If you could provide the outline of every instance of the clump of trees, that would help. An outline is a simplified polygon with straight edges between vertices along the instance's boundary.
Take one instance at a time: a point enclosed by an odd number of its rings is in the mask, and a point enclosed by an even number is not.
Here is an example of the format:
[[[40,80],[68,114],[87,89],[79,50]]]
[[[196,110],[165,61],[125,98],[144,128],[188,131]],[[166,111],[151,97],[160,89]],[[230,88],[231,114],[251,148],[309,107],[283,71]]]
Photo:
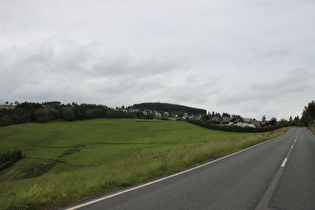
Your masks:
[[[24,155],[23,155],[21,150],[15,150],[17,151],[9,152],[0,153],[0,171],[11,166],[16,162],[24,158],[26,156]]]
[[[54,120],[63,119],[61,120],[71,121],[88,119],[101,118],[145,118],[142,112],[129,112],[124,109],[117,108],[115,109],[110,108],[104,105],[88,104],[80,104],[74,103],[70,104],[50,103],[36,103],[24,102],[16,105],[14,109],[0,109],[0,126],[6,126],[14,124],[18,124],[30,122],[40,122],[42,123]]]
[[[148,103],[142,103],[133,105],[134,110],[135,109],[144,110],[149,110],[160,111],[172,113],[179,113],[179,112],[183,113],[187,113],[190,115],[204,115],[208,112],[204,109],[195,108],[181,105],[167,103],[155,102],[150,102]]]
[[[302,114],[301,121],[305,126],[306,126],[310,125],[308,124],[315,120],[315,101],[310,101],[312,102],[309,102],[307,106],[305,106]]]

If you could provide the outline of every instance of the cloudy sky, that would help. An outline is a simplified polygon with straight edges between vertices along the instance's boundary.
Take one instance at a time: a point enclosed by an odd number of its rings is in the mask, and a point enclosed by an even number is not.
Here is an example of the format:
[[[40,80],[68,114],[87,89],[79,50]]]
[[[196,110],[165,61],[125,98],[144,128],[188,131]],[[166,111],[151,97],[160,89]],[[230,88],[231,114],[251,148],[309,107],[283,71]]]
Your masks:
[[[139,0],[0,0],[0,103],[17,101],[42,102],[56,100],[66,103],[74,102],[103,104],[112,107],[145,102],[167,102],[207,109],[208,111],[223,112],[261,119],[263,114],[268,118],[274,117],[287,119],[291,116],[301,115],[304,106],[315,98],[315,1],[311,0],[175,0],[161,0],[157,1]]]

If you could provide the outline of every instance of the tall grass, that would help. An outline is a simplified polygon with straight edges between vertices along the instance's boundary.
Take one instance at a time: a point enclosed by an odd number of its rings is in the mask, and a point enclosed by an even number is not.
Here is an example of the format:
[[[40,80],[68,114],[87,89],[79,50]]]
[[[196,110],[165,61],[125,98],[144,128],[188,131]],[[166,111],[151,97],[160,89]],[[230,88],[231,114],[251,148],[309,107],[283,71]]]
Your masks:
[[[287,130],[283,129],[266,134],[259,134],[252,136],[229,137],[202,143],[196,145],[184,146],[154,152],[146,153],[101,165],[88,167],[87,166],[74,168],[70,171],[59,173],[50,172],[40,177],[15,181],[7,181],[0,183],[0,204],[1,208],[6,209],[18,208],[25,209],[39,209],[49,207],[56,207],[62,205],[66,205],[76,200],[79,200],[91,196],[99,195],[110,191],[114,189],[130,186],[143,181],[179,171],[184,169],[240,150],[279,135],[283,134]]]
[[[313,121],[309,123],[308,128],[315,136],[315,121]]]

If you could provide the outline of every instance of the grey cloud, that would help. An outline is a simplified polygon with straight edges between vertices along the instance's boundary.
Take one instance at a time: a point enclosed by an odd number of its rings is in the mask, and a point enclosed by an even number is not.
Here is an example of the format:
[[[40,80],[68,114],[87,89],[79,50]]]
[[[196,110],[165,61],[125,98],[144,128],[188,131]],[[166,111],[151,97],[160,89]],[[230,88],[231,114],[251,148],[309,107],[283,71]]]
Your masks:
[[[314,85],[312,83],[312,78],[314,77],[314,73],[309,70],[301,68],[302,69],[298,69],[284,73],[283,78],[276,80],[273,82],[268,82],[268,81],[252,84],[245,88],[240,86],[241,90],[239,89],[231,90],[230,95],[221,96],[220,103],[227,104],[233,104],[253,102],[257,101],[259,102],[263,102],[267,100],[271,100],[288,94],[293,95],[299,93],[301,93]]]
[[[301,68],[286,73],[283,78],[273,83],[261,83],[253,85],[252,88],[253,90],[261,92],[267,92],[271,93],[275,95],[282,94],[293,94],[301,92],[307,89],[314,84],[312,84],[312,79],[314,75],[315,74],[306,69],[302,68]]]
[[[16,1],[8,0],[0,0],[0,38],[1,42],[0,55],[0,103],[7,100],[28,100],[32,98],[41,101],[51,98],[59,99],[63,102],[92,102],[118,106],[152,100],[160,100],[190,104],[216,111],[232,112],[245,115],[257,112],[286,114],[290,112],[297,113],[312,97],[314,90],[314,29],[313,25],[315,4],[307,0],[296,1],[292,0],[284,1],[219,0],[210,1],[198,0],[193,2],[174,0],[147,1],[137,0],[130,2],[93,0],[93,3],[82,0],[55,1],[25,0]],[[294,72],[289,69],[299,69]]]
[[[138,58],[128,51],[121,49],[109,49],[98,43],[82,44],[67,40],[57,41],[48,40],[44,43],[38,43],[36,47],[27,45],[13,49],[12,57],[8,56],[8,62],[5,61],[1,62],[1,73],[6,80],[2,93],[4,96],[4,90],[9,91],[5,93],[21,99],[25,94],[31,97],[46,98],[45,95],[51,95],[58,98],[58,94],[65,95],[67,94],[74,95],[75,90],[80,91],[88,95],[87,91],[82,91],[82,86],[91,91],[90,95],[100,98],[102,94],[114,96],[123,98],[125,93],[134,90],[136,94],[147,94],[154,89],[164,88],[165,78],[174,71],[186,71],[187,67],[187,61],[177,57],[154,55],[147,58]],[[7,90],[13,80],[11,90]]]
[[[218,104],[224,107],[229,107],[229,109],[233,109],[233,107],[242,107],[239,111],[250,113],[252,112],[252,116],[255,115],[254,111],[261,110],[265,110],[264,113],[268,113],[279,118],[286,117],[284,113],[291,113],[291,115],[300,115],[299,109],[302,109],[303,105],[303,101],[312,100],[311,94],[314,89],[314,72],[312,69],[300,68],[283,73],[283,78],[272,81],[268,81],[252,84],[247,87],[240,86],[234,90],[230,89],[229,93],[225,95],[221,95],[218,99]],[[299,108],[292,108],[294,107],[301,107]],[[278,104],[276,106],[272,104]]]

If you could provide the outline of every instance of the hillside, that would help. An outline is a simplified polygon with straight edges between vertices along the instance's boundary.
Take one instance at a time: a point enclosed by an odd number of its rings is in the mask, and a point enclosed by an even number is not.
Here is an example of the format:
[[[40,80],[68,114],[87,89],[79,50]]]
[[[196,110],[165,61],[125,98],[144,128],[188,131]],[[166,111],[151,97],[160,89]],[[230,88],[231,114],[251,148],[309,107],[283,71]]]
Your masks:
[[[58,121],[43,123],[28,123],[3,127],[0,127],[0,137],[1,141],[0,154],[19,149],[27,156],[9,168],[0,171],[0,194],[0,209],[41,209],[59,207],[87,197],[99,195],[115,189],[136,184],[143,181],[185,169],[202,162],[228,154],[270,138],[279,133],[248,134],[217,131],[203,128],[181,121],[173,122],[169,121],[130,119],[96,119],[70,122],[64,121]]]
[[[176,113],[180,112],[183,113],[187,113],[190,115],[203,115],[207,113],[208,112],[204,109],[190,107],[182,105],[171,104],[167,103],[153,102],[150,102],[146,103],[142,103],[133,105],[134,110],[135,109],[144,110],[149,110],[163,112]]]

